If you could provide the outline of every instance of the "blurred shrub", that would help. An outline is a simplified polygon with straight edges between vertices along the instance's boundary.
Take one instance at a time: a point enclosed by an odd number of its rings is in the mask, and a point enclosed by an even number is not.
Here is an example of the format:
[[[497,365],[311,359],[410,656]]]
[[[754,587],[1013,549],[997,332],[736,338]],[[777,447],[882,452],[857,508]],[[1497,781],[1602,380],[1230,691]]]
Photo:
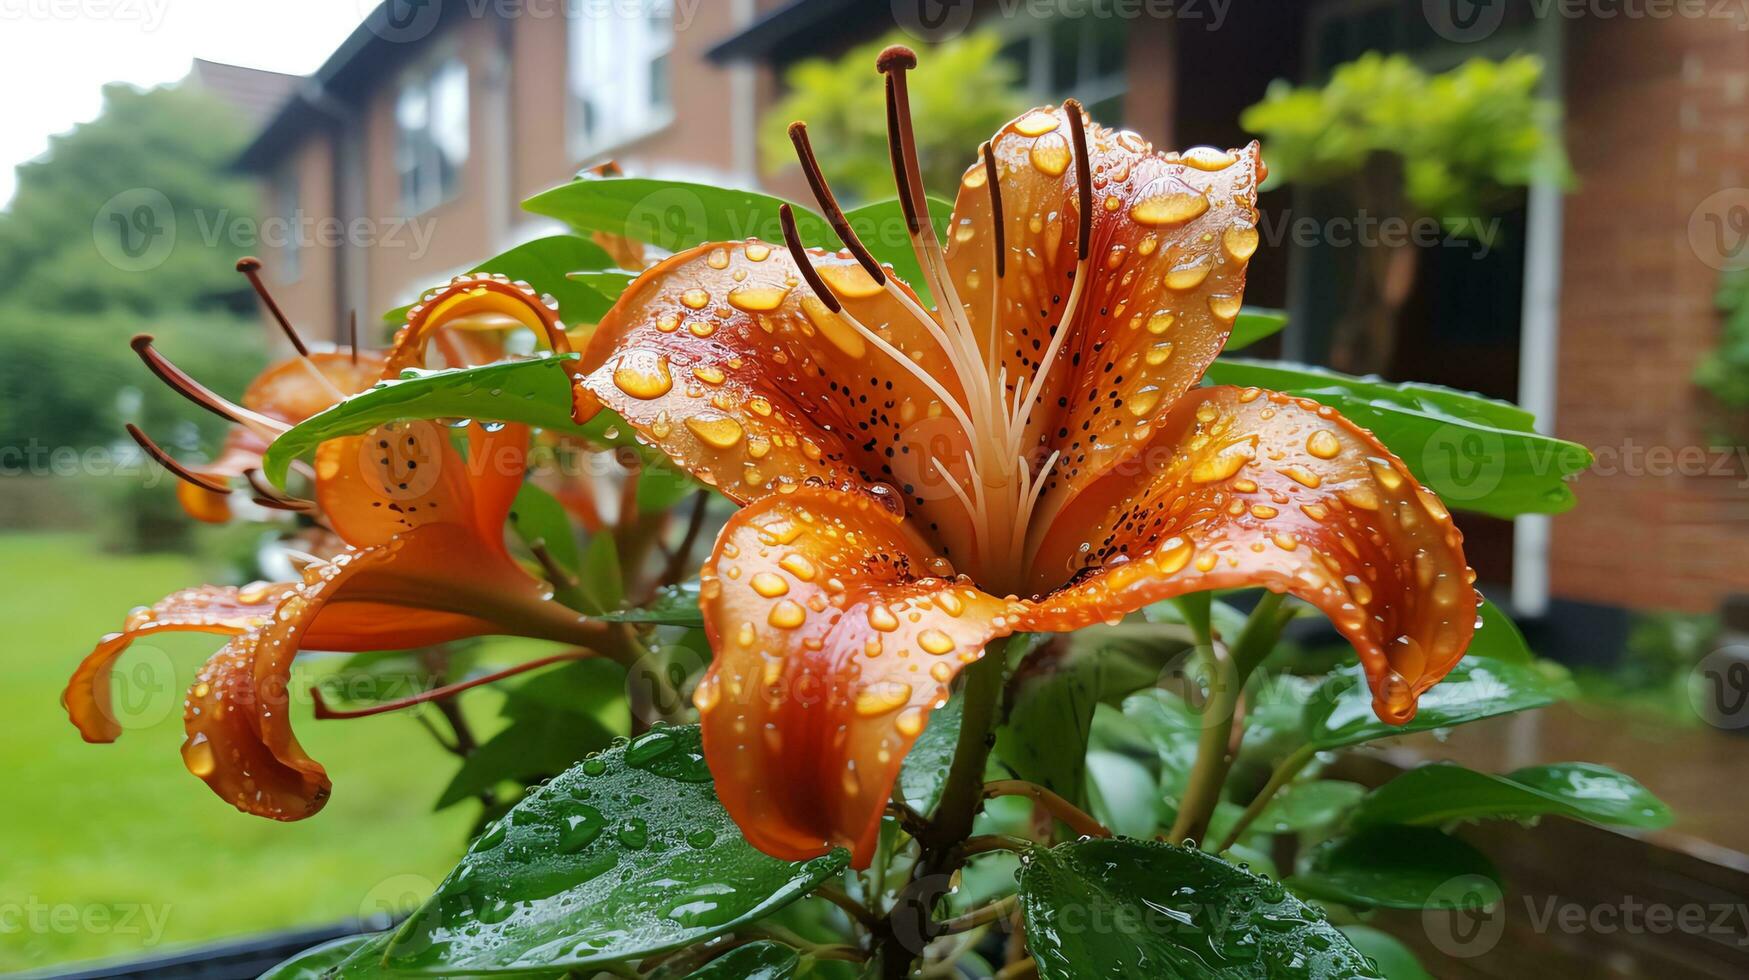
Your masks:
[[[1723,272],[1714,300],[1722,321],[1721,332],[1716,347],[1703,356],[1695,369],[1694,381],[1711,395],[1720,407],[1734,414],[1749,408],[1749,268]]]
[[[884,77],[870,69],[883,47],[910,40],[896,34],[855,48],[837,59],[812,58],[800,61],[784,73],[788,94],[764,117],[759,145],[768,174],[795,165],[795,153],[786,130],[792,121],[803,120],[827,178],[839,194],[865,201],[891,198],[896,194],[887,141]],[[1026,106],[1016,66],[999,56],[1001,40],[990,32],[973,32],[919,52],[928,70],[910,73],[907,80],[922,175],[927,189],[951,198],[965,169],[976,161],[972,151]]]

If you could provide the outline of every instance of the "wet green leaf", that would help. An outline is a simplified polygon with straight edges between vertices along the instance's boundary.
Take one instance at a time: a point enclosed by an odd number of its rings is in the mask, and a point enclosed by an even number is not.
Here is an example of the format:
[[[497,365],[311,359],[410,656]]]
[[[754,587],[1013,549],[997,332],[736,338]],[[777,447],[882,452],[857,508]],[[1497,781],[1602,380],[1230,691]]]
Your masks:
[[[574,271],[612,269],[616,264],[600,246],[589,240],[575,235],[562,234],[537,239],[514,247],[470,269],[470,273],[490,273],[529,283],[538,294],[549,294],[559,302],[559,315],[567,325],[596,322],[612,304],[617,292],[607,293],[571,275]],[[394,324],[404,324],[410,305],[384,313],[384,320]]]
[[[1247,832],[1272,834],[1293,833],[1325,827],[1336,822],[1365,796],[1367,788],[1355,783],[1336,780],[1307,780],[1286,785],[1271,800],[1250,826]],[[1239,810],[1235,807],[1218,809],[1207,835],[1211,840],[1223,840]]]
[[[690,974],[683,980],[787,980],[795,975],[800,962],[799,955],[795,949],[773,941],[759,941],[735,948]]]
[[[611,412],[603,412],[582,427],[571,420],[572,393],[564,362],[577,355],[530,357],[475,367],[433,371],[410,371],[400,379],[382,382],[300,423],[274,441],[264,456],[263,473],[282,487],[291,461],[310,453],[324,440],[365,432],[378,425],[404,419],[471,419],[481,422],[523,423],[552,431],[583,435],[601,443],[629,444],[630,436],[621,431],[617,440],[606,436],[618,420]]]
[[[1302,725],[1306,741],[1322,751],[1382,738],[1462,724],[1494,716],[1545,706],[1571,694],[1571,682],[1538,666],[1495,659],[1466,657],[1439,683],[1422,695],[1415,717],[1399,727],[1381,722],[1373,712],[1372,698],[1359,665],[1351,665],[1329,676],[1306,705]]]
[[[1206,376],[1211,384],[1255,386],[1314,399],[1368,429],[1451,507],[1502,517],[1531,513],[1560,513],[1577,502],[1567,479],[1591,465],[1592,455],[1581,445],[1535,433],[1531,414],[1511,404],[1444,387],[1349,376],[1317,367],[1223,357],[1216,360]]]
[[[1396,938],[1378,929],[1363,925],[1345,925],[1338,927],[1358,950],[1373,960],[1386,980],[1433,980],[1432,976],[1421,966],[1414,953]]]
[[[598,617],[608,621],[696,627],[703,627],[703,615],[700,607],[699,580],[692,579],[660,590],[651,602],[639,608],[611,611]]]
[[[1020,874],[1020,894],[1029,946],[1044,980],[1081,980],[1088,977],[1217,978],[1224,980],[1264,977],[1333,978],[1377,977],[1360,954],[1320,913],[1288,894],[1283,886],[1197,850],[1160,842],[1093,838],[1031,852]]]
[[[1288,324],[1287,311],[1257,307],[1246,306],[1241,308],[1223,351],[1229,353],[1239,350],[1279,332]]]
[[[699,183],[632,177],[582,177],[529,198],[523,205],[526,211],[558,219],[583,232],[606,232],[677,252],[708,242],[736,242],[752,237],[776,244],[783,241],[778,209],[785,200],[757,192],[727,189]],[[793,203],[798,232],[805,244],[836,247],[836,238],[825,220],[806,207]]]
[[[1392,826],[1367,829],[1326,841],[1313,850],[1306,870],[1290,878],[1288,883],[1303,894],[1360,908],[1422,909],[1459,907],[1462,901],[1480,900],[1484,905],[1499,901],[1502,895],[1498,876],[1489,860],[1469,844],[1441,832],[1426,828]]]
[[[535,484],[525,482],[519,489],[510,511],[509,521],[513,530],[524,543],[532,547],[539,542],[566,571],[576,574],[580,568],[581,557],[569,517],[558,500]]]
[[[327,942],[303,951],[261,974],[259,980],[320,980],[355,952],[382,937],[370,934],[345,937]]]
[[[1437,826],[1456,821],[1490,818],[1523,820],[1551,814],[1589,822],[1651,829],[1667,826],[1673,817],[1668,807],[1635,779],[1603,766],[1586,763],[1567,763],[1536,766],[1501,775],[1481,773],[1450,763],[1436,763],[1409,770],[1370,793],[1352,816],[1356,826],[1395,824]]]
[[[479,837],[457,868],[395,934],[386,957],[390,967],[434,976],[595,967],[690,945],[770,914],[845,869],[849,855],[841,850],[807,862],[786,862],[765,855],[747,843],[716,797],[695,726],[657,728],[624,746],[587,760],[527,796]]]
[[[963,707],[963,699],[956,693],[943,707],[932,712],[924,731],[913,745],[901,767],[898,784],[901,797],[914,809],[927,816],[932,812],[941,795],[959,740]]]

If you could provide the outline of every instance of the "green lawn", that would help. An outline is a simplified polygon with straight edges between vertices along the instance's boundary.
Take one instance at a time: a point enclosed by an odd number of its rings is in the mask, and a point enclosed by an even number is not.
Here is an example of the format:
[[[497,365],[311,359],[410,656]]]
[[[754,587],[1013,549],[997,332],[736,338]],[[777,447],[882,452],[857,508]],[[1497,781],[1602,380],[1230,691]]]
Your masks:
[[[182,691],[217,638],[179,637],[138,645],[120,670],[124,677],[153,679],[128,702],[135,722],[114,745],[87,745],[68,722],[58,700],[67,674],[101,634],[118,628],[129,608],[204,579],[192,560],[177,555],[123,556],[96,553],[87,537],[69,534],[0,535],[0,619],[8,674],[0,687],[0,715],[6,723],[0,758],[9,804],[0,810],[0,971],[40,967],[74,960],[154,954],[178,946],[294,926],[324,924],[406,903],[417,892],[428,889],[455,861],[477,807],[468,804],[434,815],[429,809],[456,766],[413,719],[402,714],[350,721],[314,722],[306,704],[296,707],[299,737],[309,753],[327,767],[336,789],[324,812],[309,820],[287,825],[240,814],[184,770],[180,756]],[[158,682],[151,667],[174,663],[175,685]]]

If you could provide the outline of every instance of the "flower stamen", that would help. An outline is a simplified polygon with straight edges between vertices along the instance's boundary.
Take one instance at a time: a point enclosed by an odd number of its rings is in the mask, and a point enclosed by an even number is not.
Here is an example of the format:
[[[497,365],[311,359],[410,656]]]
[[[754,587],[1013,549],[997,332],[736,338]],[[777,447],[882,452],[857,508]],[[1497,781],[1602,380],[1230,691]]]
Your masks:
[[[127,423],[125,427],[128,433],[144,451],[173,475],[189,484],[212,493],[224,495],[230,492],[230,486],[202,476],[189,470],[147,436],[140,428],[132,423]]]
[[[154,338],[149,334],[141,333],[130,339],[130,346],[154,374],[169,387],[192,402],[225,419],[247,427],[270,440],[289,430],[289,426],[236,404],[214,393],[167,359],[152,346]]]
[[[245,256],[237,261],[236,268],[249,282],[293,347],[301,361],[317,381],[329,390],[337,401],[344,400],[346,395],[333,385],[311,359],[309,348],[269,292],[260,276],[261,260],[252,256]],[[353,351],[356,362],[356,344]]]

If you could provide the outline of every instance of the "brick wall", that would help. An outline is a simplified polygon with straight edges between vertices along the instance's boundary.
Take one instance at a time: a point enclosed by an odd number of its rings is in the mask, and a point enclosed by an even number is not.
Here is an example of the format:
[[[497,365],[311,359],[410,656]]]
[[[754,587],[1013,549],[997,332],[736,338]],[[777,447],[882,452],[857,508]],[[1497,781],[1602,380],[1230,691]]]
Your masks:
[[[1712,610],[1728,592],[1749,592],[1749,495],[1741,462],[1732,458],[1726,475],[1678,472],[1685,447],[1693,469],[1712,469],[1692,462],[1712,443],[1703,395],[1688,382],[1696,360],[1714,344],[1719,325],[1711,304],[1719,273],[1698,258],[1687,237],[1695,207],[1720,189],[1749,187],[1749,30],[1723,19],[1674,17],[1666,19],[1575,20],[1566,24],[1566,99],[1568,145],[1581,186],[1565,202],[1556,431],[1599,452],[1600,468],[1580,478],[1578,508],[1553,520],[1552,591],[1559,597],[1650,608]]]

